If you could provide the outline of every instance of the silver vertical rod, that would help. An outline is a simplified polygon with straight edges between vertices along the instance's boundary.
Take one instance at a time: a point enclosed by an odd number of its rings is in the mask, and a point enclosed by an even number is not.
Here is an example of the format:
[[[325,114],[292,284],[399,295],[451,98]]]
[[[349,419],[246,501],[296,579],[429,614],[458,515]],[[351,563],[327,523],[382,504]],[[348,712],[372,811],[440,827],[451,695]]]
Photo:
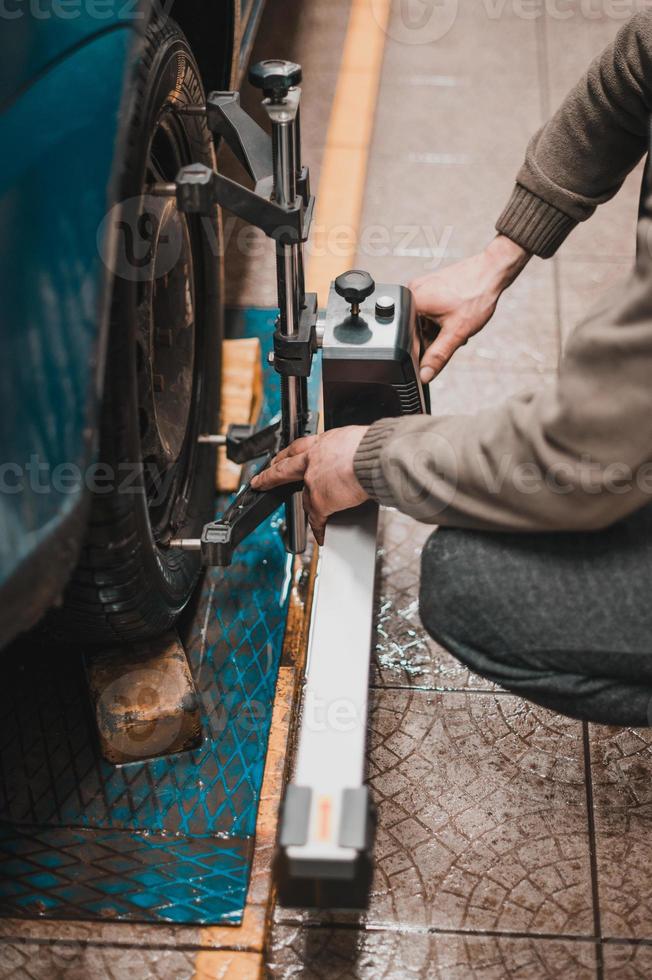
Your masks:
[[[294,124],[293,142],[294,156],[294,167],[297,181],[301,175],[302,167],[301,134],[301,111],[300,104],[297,108]],[[301,303],[305,301],[305,284],[303,247],[297,248],[297,278]]]
[[[300,312],[303,302],[301,245],[278,245],[277,250],[278,299],[280,314],[280,332],[287,336],[294,336],[298,330]],[[277,204],[286,209],[294,205],[296,197],[296,137],[295,118],[287,121],[276,120],[272,117],[274,180],[274,191]],[[281,380],[281,400],[283,439],[286,445],[302,435],[307,411],[307,388],[305,379],[284,376]],[[289,551],[296,554],[304,551],[306,546],[306,524],[301,493],[296,493],[286,505],[287,545]]]

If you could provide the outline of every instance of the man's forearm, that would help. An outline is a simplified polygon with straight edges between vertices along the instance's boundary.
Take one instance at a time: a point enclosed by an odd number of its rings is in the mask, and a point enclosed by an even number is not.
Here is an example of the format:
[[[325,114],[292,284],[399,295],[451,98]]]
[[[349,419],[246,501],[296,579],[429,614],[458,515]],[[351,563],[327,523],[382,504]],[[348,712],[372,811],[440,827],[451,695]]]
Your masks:
[[[530,252],[508,237],[498,234],[484,249],[484,254],[497,291],[501,293],[510,286],[523,270],[532,256]]]
[[[531,140],[511,198],[496,224],[497,230],[533,253],[543,257],[552,255],[577,223],[589,217],[598,205],[612,197],[648,147],[650,113],[652,105],[652,13],[640,13],[631,18],[571,91],[553,117]]]

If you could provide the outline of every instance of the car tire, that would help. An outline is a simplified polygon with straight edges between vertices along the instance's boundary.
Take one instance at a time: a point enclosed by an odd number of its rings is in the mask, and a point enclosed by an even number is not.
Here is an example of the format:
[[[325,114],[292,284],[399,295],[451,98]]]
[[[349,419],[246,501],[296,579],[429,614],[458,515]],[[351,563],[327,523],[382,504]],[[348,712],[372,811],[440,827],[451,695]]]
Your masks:
[[[177,213],[173,199],[147,194],[152,183],[173,181],[179,167],[190,163],[215,164],[213,143],[203,116],[177,112],[180,107],[203,105],[205,98],[198,68],[181,29],[170,18],[149,27],[138,64],[118,206],[109,215],[118,231],[100,434],[99,466],[94,469],[90,518],[80,561],[64,593],[63,607],[52,617],[55,628],[76,639],[102,643],[140,641],[169,630],[189,600],[200,574],[199,554],[166,547],[173,537],[199,537],[203,524],[211,519],[215,494],[215,449],[197,443],[199,433],[215,431],[219,410],[220,357],[222,337],[222,256],[219,215],[209,219]]]

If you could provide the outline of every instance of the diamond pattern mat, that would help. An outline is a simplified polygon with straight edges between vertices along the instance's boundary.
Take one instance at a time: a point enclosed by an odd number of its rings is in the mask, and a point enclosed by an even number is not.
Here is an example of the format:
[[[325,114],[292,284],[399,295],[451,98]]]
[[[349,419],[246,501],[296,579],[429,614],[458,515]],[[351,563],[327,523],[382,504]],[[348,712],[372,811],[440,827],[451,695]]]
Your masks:
[[[63,828],[30,830],[4,827],[0,832],[0,877],[2,881],[1,907],[5,914],[28,914],[61,918],[96,918],[134,921],[155,919],[176,923],[214,921],[238,923],[241,919],[243,902],[242,883],[246,880],[253,847],[253,839],[196,838]]]
[[[228,570],[212,569],[205,576],[199,596],[180,630],[201,700],[203,741],[196,750],[167,758],[115,767],[105,762],[99,753],[81,656],[29,646],[6,652],[0,702],[0,914],[204,923],[239,923],[245,903],[253,839],[287,607],[290,564],[277,530],[281,517],[277,514],[254,533]],[[252,309],[232,316],[230,336],[260,336],[264,355],[270,346],[276,311]],[[263,421],[269,421],[278,410],[278,383],[268,376]]]

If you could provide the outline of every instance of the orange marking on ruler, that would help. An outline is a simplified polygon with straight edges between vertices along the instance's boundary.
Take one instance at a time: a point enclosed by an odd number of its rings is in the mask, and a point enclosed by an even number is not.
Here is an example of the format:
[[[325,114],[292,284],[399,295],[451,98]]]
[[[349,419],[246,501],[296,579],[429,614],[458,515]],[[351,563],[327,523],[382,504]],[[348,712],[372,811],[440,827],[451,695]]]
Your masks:
[[[330,796],[321,796],[318,801],[318,813],[317,840],[324,842],[330,840],[331,835],[332,800]]]

